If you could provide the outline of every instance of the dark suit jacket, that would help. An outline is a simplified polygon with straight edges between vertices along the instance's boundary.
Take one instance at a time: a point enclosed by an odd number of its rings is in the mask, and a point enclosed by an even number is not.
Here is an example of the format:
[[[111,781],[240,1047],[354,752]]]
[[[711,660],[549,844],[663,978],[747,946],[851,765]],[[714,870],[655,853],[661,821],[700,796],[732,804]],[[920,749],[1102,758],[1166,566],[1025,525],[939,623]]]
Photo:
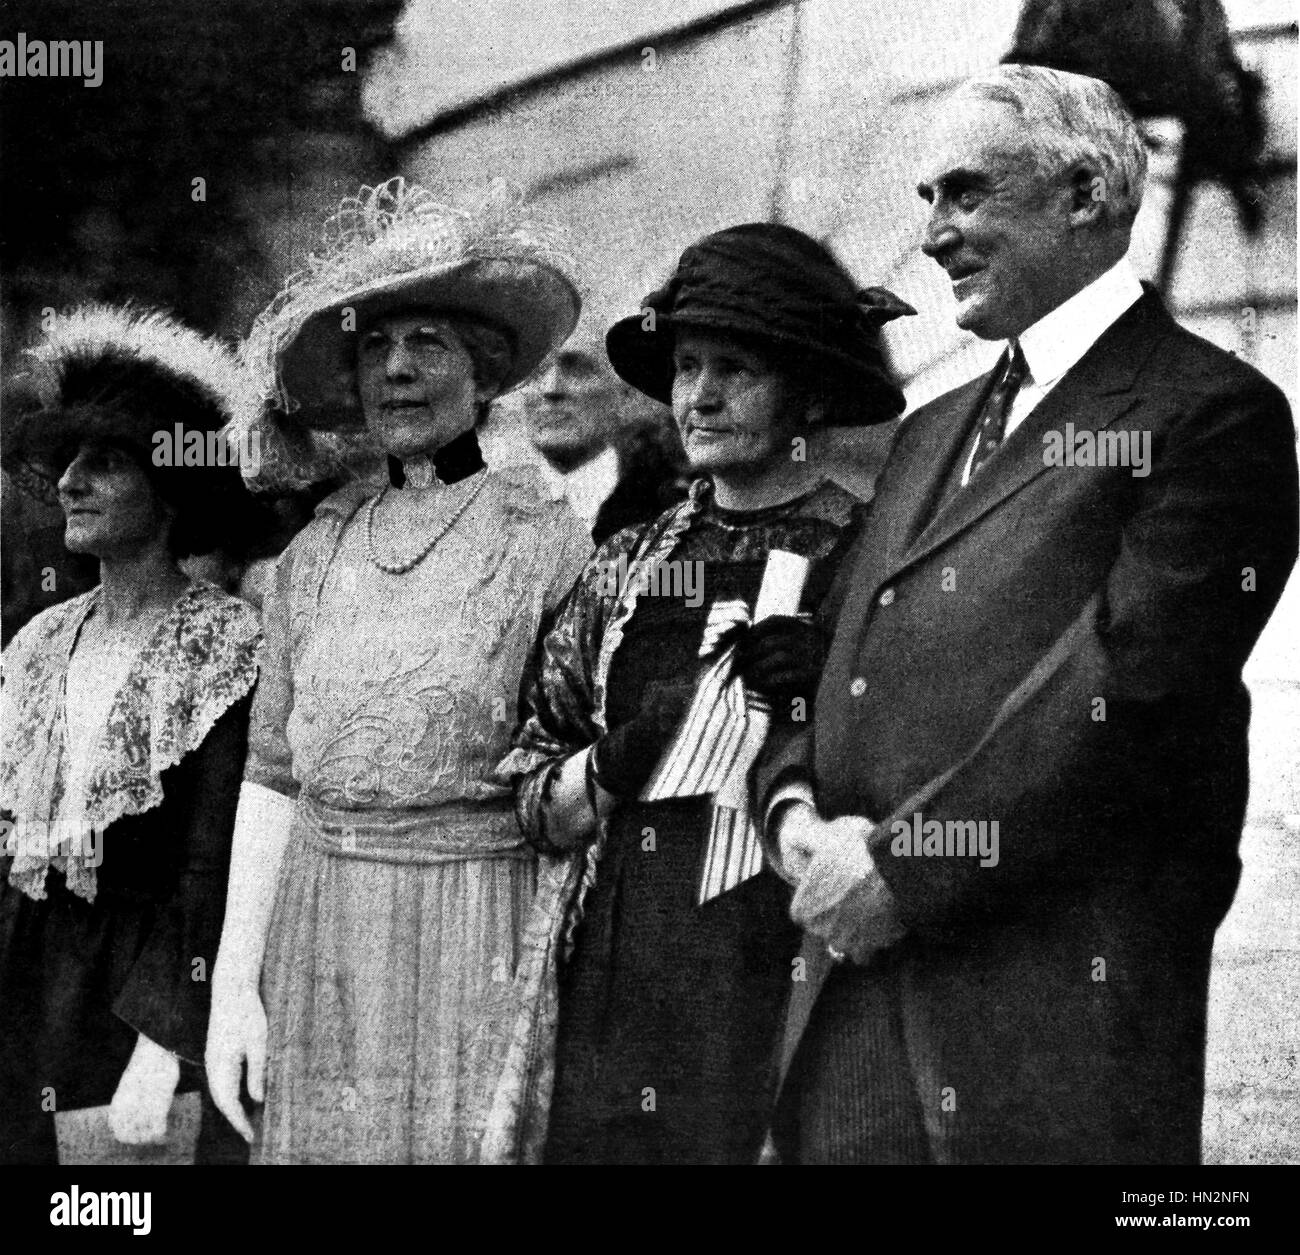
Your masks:
[[[869,845],[907,926],[889,996],[902,1018],[906,1056],[933,1157],[941,1162],[1195,1162],[1199,1156],[1207,984],[1213,936],[1234,895],[1240,868],[1236,850],[1246,803],[1249,701],[1240,670],[1278,599],[1298,551],[1295,435],[1283,395],[1254,369],[1178,327],[1149,288],[1025,420],[970,484],[931,517],[992,379],[983,377],[930,403],[905,422],[878,485],[874,509],[830,603],[839,620],[809,731],[770,750],[755,778],[763,802],[792,771],[812,778],[823,816],[860,815],[880,822]],[[925,821],[999,821],[999,863],[987,868],[972,856],[912,856],[890,848],[919,797]],[[1046,466],[1043,435],[1071,423],[1077,432],[1150,432],[1151,474],[1136,478],[1129,467]],[[1004,701],[1067,632],[1065,658],[986,743],[974,751]],[[835,979],[877,980],[870,963]]]

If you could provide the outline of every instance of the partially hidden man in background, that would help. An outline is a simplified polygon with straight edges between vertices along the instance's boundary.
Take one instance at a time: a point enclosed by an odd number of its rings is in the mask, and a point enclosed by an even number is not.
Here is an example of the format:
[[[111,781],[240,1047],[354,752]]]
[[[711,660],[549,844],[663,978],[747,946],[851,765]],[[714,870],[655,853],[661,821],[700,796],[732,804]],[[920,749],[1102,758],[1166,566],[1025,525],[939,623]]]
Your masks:
[[[555,494],[566,498],[575,512],[590,526],[593,542],[598,546],[625,527],[650,521],[682,497],[678,472],[684,458],[679,441],[661,407],[644,397],[639,405],[632,388],[618,376],[606,357],[602,335],[580,329],[546,363],[522,391],[527,434],[543,474]]]
[[[1255,370],[1179,327],[1124,258],[1143,187],[1146,153],[1129,113],[1103,82],[1044,69],[1009,65],[962,86],[930,147],[918,191],[932,207],[922,249],[951,275],[960,327],[1007,346],[992,372],[925,405],[903,424],[861,539],[830,599],[839,619],[809,729],[773,747],[756,774],[771,850],[797,888],[792,913],[831,961],[788,1074],[775,1132],[786,1162],[1198,1162],[1212,938],[1235,893],[1248,781],[1249,698],[1240,673],[1292,570],[1298,540],[1294,431],[1283,395]]]

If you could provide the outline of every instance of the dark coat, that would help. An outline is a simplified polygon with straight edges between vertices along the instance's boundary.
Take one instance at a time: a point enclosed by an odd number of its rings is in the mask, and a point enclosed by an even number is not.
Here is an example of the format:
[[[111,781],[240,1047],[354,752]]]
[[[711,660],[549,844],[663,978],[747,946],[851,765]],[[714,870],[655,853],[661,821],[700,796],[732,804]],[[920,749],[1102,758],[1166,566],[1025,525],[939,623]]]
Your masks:
[[[1279,597],[1298,550],[1295,436],[1283,395],[1256,371],[1177,326],[1149,288],[1025,420],[971,484],[937,508],[993,376],[951,391],[906,420],[879,482],[873,512],[830,602],[839,620],[809,731],[770,751],[756,778],[764,799],[794,771],[812,777],[823,816],[860,815],[879,822],[869,848],[909,930],[904,940],[866,966],[839,966],[826,986],[791,1076],[804,1090],[857,1085],[913,1094],[929,1157],[938,1162],[1196,1162],[1199,1157],[1207,988],[1213,937],[1232,900],[1240,871],[1237,849],[1247,796],[1249,698],[1240,671]],[[999,862],[992,868],[969,856],[912,856],[890,848],[919,793],[926,821],[999,821]],[[1046,466],[1043,435],[1072,423],[1076,432],[1150,432],[1151,474],[1136,478],[1129,467]],[[973,752],[1005,699],[1068,632],[1064,660],[981,748]],[[881,1025],[840,1021],[891,1017],[899,1045],[872,1059]],[[866,1061],[816,1047],[826,1035],[856,1042]]]
[[[71,893],[60,874],[50,870],[45,899],[33,900],[7,883],[9,859],[0,859],[0,1164],[54,1162],[54,1125],[42,1102],[47,1087],[53,1090],[59,1111],[110,1103],[141,1032],[182,1060],[180,1091],[201,1087],[211,973],[222,927],[234,818],[246,748],[249,696],[228,707],[198,748],[162,774],[163,801],[157,808],[118,819],[102,834],[106,851],[93,904]],[[244,1156],[241,1140],[205,1100],[200,1157],[238,1162]]]

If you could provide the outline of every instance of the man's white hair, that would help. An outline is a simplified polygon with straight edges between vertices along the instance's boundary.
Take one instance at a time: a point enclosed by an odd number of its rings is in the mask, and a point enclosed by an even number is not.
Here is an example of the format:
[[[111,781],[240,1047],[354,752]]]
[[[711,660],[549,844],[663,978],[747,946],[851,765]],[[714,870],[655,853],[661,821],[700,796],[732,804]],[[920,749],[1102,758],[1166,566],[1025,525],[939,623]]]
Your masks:
[[[1059,176],[1080,163],[1095,167],[1104,183],[1099,190],[1109,227],[1131,227],[1142,200],[1147,164],[1147,149],[1133,117],[1116,92],[1101,79],[1034,65],[1008,64],[969,79],[957,89],[956,97],[972,97],[1007,105],[1016,111],[1024,122],[1026,138],[1038,156],[1040,170],[1048,177]]]

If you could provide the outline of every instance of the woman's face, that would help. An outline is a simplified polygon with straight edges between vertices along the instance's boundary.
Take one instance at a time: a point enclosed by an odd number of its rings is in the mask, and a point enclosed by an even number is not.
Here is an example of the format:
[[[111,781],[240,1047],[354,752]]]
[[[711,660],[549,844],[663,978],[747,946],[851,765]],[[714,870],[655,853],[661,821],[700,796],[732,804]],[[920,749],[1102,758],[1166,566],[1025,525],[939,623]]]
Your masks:
[[[792,457],[791,439],[803,425],[803,415],[789,413],[787,382],[759,352],[728,337],[683,331],[677,337],[673,358],[675,371],[672,393],[673,414],[691,469],[721,476],[751,473]]]
[[[155,493],[144,470],[130,454],[114,446],[97,442],[84,442],[57,482],[59,502],[65,516],[65,545],[69,551],[107,558],[136,552],[164,538],[175,512]]]
[[[368,430],[385,451],[399,457],[433,452],[475,425],[478,403],[489,398],[489,390],[475,382],[473,359],[449,319],[416,311],[384,316],[369,324],[360,339],[357,358],[357,382]]]

